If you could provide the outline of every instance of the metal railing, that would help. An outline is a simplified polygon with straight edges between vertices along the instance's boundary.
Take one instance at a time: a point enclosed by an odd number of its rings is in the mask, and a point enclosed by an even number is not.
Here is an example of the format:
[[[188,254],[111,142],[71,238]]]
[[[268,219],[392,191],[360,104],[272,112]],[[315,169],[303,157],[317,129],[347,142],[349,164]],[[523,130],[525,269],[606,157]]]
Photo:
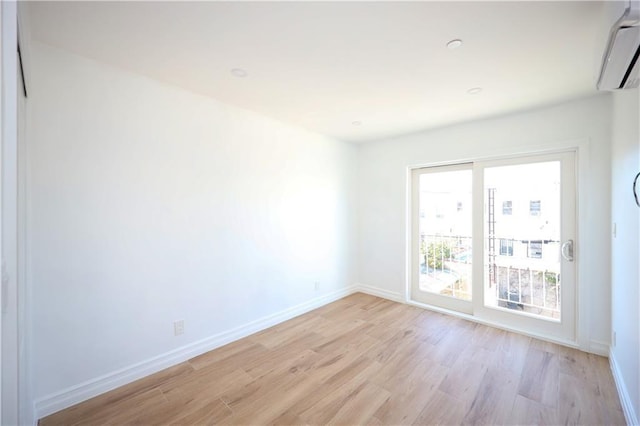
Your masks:
[[[468,300],[471,300],[471,281],[472,239],[468,236],[450,236],[421,234],[420,239],[420,283],[424,290]],[[490,289],[495,291],[495,301],[498,306],[553,318],[559,318],[561,302],[560,297],[560,272],[547,269],[545,270],[501,265],[500,258],[504,256],[497,256],[498,260],[485,265],[485,271],[494,271],[495,285]],[[509,261],[517,260],[509,255]],[[530,259],[522,259],[526,265]]]
[[[561,302],[560,297],[560,274],[555,271],[515,268],[508,266],[497,266],[497,284],[495,288],[495,297],[499,306],[511,309],[519,309],[523,311],[553,318],[559,318]]]
[[[420,236],[420,254],[421,284],[426,290],[467,300],[471,299],[471,260],[472,255],[471,248],[471,237],[461,236],[424,235]]]

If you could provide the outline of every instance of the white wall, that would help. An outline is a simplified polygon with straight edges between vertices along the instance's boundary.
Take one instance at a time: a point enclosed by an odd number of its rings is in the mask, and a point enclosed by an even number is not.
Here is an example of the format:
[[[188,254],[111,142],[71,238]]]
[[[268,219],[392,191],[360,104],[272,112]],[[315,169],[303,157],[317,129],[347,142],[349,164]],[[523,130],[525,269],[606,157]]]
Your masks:
[[[614,302],[613,323],[619,345],[613,349],[638,410],[638,303],[638,209],[630,210],[630,174],[640,165],[636,132],[633,146],[631,124],[638,107],[629,97],[605,95],[529,112],[452,126],[356,147],[274,122],[258,115],[36,43],[32,47],[28,132],[28,234],[32,322],[33,396],[38,401],[113,372],[346,287],[357,281],[393,296],[405,291],[406,171],[409,166],[493,156],[588,140],[587,150],[582,150],[579,237],[581,292],[588,295],[582,322],[586,349],[607,345],[610,337],[610,270],[613,261]],[[625,228],[613,242],[613,259],[609,258],[611,217]],[[616,123],[627,123],[614,137],[612,172],[610,147],[612,107]],[[172,321],[185,319],[186,335],[174,338]],[[322,290],[315,292],[313,282],[320,281]],[[613,212],[606,208],[613,197]],[[627,309],[637,314],[630,321]]]
[[[111,68],[34,42],[32,54],[28,159],[29,224],[33,325],[33,398],[39,399],[172,350],[352,285],[355,281],[356,147],[291,127],[146,78]],[[178,338],[173,336],[173,320],[185,320],[186,333]],[[314,291],[314,281],[320,282],[320,291]]]
[[[580,255],[579,271],[582,308],[580,342],[585,350],[606,351],[610,335],[610,259],[608,255],[610,244],[609,232],[610,226],[609,198],[610,178],[610,96],[604,95],[537,110],[458,125],[362,145],[359,154],[359,279],[362,284],[380,289],[386,294],[404,298],[406,285],[407,167],[442,162],[448,162],[503,155],[569,144],[573,141],[588,141],[588,146],[580,152],[579,194],[578,251]]]
[[[632,193],[632,185],[634,177],[640,170],[640,89],[615,92],[613,100],[612,153],[612,220],[616,225],[616,233],[612,240],[612,329],[616,335],[616,344],[611,349],[611,357],[619,372],[618,383],[622,388],[623,398],[627,397],[631,405],[637,423],[640,410],[640,271],[640,208],[636,206]]]
[[[19,350],[20,328],[19,320],[17,226],[17,177],[18,125],[17,114],[18,110],[17,43],[17,6],[15,2],[1,2],[0,9],[1,20],[0,24],[1,58],[0,120],[1,128],[1,163],[0,167],[1,177],[1,246],[2,270],[0,299],[1,311],[0,331],[1,339],[1,393],[1,404],[0,424],[12,425],[20,423],[19,374],[22,363]]]

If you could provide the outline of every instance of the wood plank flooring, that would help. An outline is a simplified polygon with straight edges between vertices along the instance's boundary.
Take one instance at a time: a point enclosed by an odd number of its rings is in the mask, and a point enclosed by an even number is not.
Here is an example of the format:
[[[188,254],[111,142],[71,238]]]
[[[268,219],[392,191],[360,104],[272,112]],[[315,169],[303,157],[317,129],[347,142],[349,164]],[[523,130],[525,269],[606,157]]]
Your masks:
[[[42,419],[40,426],[58,425],[263,424],[425,425],[482,424],[542,424],[623,425],[625,421],[607,359],[501,330],[363,294],[357,293],[313,311]]]

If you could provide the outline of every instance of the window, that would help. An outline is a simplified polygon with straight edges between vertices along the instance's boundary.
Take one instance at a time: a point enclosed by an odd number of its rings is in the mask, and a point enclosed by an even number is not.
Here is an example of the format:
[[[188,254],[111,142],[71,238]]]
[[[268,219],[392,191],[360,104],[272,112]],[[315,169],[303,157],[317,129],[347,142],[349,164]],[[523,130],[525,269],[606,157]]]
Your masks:
[[[512,201],[503,201],[502,206],[502,214],[505,215],[512,215]]]
[[[500,255],[503,256],[513,256],[513,240],[509,239],[500,239]]]
[[[542,242],[540,241],[531,241],[529,242],[528,251],[528,257],[531,258],[541,259],[542,257]]]
[[[541,211],[541,201],[539,200],[534,200],[530,201],[530,215],[533,216],[539,216]]]

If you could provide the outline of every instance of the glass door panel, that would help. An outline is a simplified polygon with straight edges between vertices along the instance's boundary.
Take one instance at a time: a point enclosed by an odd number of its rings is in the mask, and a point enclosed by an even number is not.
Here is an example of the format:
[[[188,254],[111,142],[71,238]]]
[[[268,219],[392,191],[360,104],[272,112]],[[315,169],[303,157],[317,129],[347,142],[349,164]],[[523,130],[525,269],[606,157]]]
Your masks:
[[[575,153],[568,152],[554,154],[475,163],[476,180],[483,182],[476,190],[481,192],[483,210],[479,213],[483,225],[478,236],[482,241],[482,270],[476,273],[483,281],[476,289],[484,295],[474,303],[474,316],[543,336],[570,341],[575,340],[575,264],[572,253],[575,234]]]
[[[486,168],[484,172],[485,216],[485,282],[487,286],[485,305],[509,309],[516,313],[527,313],[552,320],[560,320],[561,313],[560,294],[561,249],[560,220],[560,161]]]
[[[415,191],[414,219],[416,226],[414,268],[413,275],[414,279],[413,292],[417,299],[440,306],[470,312],[472,295],[472,171],[470,166],[442,167],[418,170],[414,173]]]

